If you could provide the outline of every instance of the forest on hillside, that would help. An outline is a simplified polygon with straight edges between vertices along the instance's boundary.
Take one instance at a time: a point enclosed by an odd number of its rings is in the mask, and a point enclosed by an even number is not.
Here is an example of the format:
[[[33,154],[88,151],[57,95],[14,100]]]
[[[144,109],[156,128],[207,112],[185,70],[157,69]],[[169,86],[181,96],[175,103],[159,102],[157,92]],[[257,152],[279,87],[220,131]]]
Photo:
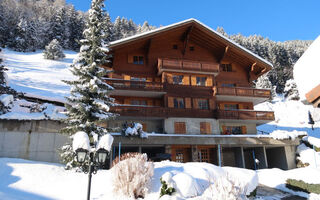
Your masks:
[[[82,37],[82,33],[84,29],[88,17],[87,13],[76,10],[73,5],[65,3],[65,0],[0,0],[0,47],[7,47],[17,51],[26,52],[34,51],[37,49],[44,49],[52,40],[56,39],[64,49],[68,49],[78,51],[79,47],[79,41]],[[267,76],[272,84],[275,88],[277,93],[283,93],[287,81],[293,78],[293,65],[299,58],[311,43],[313,41],[304,41],[300,40],[280,42],[273,41],[258,35],[249,36],[247,37],[240,34],[234,35],[228,35],[222,28],[218,27],[217,31],[269,61],[274,65],[273,69],[269,72]],[[123,17],[117,17],[112,23],[108,14],[104,17],[106,18],[105,29],[110,32],[110,38],[107,40],[111,41],[123,38],[154,29],[157,27],[149,25],[146,20],[143,25],[137,24],[130,19]],[[108,12],[108,3],[106,9]]]

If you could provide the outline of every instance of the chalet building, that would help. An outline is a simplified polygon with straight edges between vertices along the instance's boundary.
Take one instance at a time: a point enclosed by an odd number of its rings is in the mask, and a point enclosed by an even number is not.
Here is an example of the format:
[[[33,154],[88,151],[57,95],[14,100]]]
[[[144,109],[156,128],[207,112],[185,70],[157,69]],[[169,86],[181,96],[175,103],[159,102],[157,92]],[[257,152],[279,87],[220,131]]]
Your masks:
[[[187,162],[191,161],[206,162],[224,166],[234,166],[254,169],[258,168],[277,167],[285,169],[295,168],[295,149],[298,144],[298,140],[275,140],[267,136],[257,135],[257,126],[274,120],[274,112],[254,111],[254,105],[270,99],[271,94],[269,90],[253,88],[253,83],[257,78],[272,69],[272,64],[218,33],[195,19],[190,19],[184,21],[124,39],[112,42],[110,48],[113,55],[113,60],[108,67],[112,68],[114,72],[105,80],[115,88],[112,94],[119,106],[114,107],[113,111],[121,114],[116,120],[108,123],[107,127],[121,127],[124,123],[137,122],[141,123],[145,132],[149,133],[148,138],[128,137],[114,134],[115,138],[113,156],[117,156],[120,148],[121,153],[134,151],[146,153],[153,159],[163,153],[171,154],[171,160],[178,162]]]

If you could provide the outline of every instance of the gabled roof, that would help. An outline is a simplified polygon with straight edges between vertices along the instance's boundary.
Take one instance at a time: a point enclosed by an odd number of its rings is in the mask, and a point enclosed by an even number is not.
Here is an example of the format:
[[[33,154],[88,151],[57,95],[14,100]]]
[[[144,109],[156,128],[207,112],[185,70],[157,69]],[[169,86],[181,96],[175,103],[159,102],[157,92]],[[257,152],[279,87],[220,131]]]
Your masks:
[[[233,41],[207,26],[199,21],[195,19],[191,18],[186,20],[156,29],[129,37],[111,42],[109,46],[111,48],[115,47],[141,39],[159,34],[182,26],[194,23],[200,26],[209,32],[212,36],[217,37],[228,46],[234,47],[244,53],[249,57],[251,57],[255,60],[259,61],[270,69],[273,65],[271,63],[250,51]]]

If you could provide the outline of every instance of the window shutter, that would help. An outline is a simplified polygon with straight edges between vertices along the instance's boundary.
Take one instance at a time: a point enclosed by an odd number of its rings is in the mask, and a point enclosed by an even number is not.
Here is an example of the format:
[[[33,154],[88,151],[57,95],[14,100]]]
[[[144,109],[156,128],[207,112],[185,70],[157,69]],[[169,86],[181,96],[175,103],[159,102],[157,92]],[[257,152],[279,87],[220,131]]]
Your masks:
[[[168,83],[172,84],[173,83],[173,79],[172,74],[166,74],[166,79]]]
[[[185,98],[185,108],[192,108],[191,105],[191,98]]]
[[[213,99],[209,99],[209,106],[210,108],[208,109],[214,110],[215,108],[215,103]]]
[[[185,134],[186,133],[186,129],[185,122],[175,122],[174,126],[175,130],[175,133],[178,134]]]
[[[130,102],[130,99],[124,99],[124,104],[128,105],[132,104]]]
[[[242,134],[247,134],[247,131],[246,126],[242,126],[241,128],[242,130]]]
[[[152,77],[147,77],[147,82],[152,82]]]
[[[196,76],[191,76],[191,84],[192,86],[196,86]]]
[[[224,104],[222,103],[219,104],[219,109],[222,110],[226,109],[224,108]]]
[[[147,105],[149,106],[153,106],[153,100],[147,100]]]
[[[183,85],[190,85],[190,77],[186,75],[184,75],[183,80]]]
[[[200,122],[200,133],[203,134],[211,134],[211,124],[208,122]]]
[[[198,99],[194,98],[193,99],[193,107],[194,109],[198,109]]]
[[[126,75],[123,76],[124,80],[130,80],[130,76]]]
[[[223,125],[222,128],[222,134],[225,134],[226,132],[226,126]]]
[[[168,97],[168,107],[173,108],[174,106],[174,101],[173,103],[174,99],[173,97]]]
[[[146,123],[142,123],[143,128],[142,126],[142,128],[144,132],[147,132],[147,124]]]
[[[206,134],[212,134],[211,129],[211,124],[208,122],[206,122]]]
[[[206,85],[207,86],[212,86],[213,84],[212,78],[210,75],[208,78],[207,76]]]
[[[237,104],[239,105],[239,109],[244,109],[244,107],[242,103],[241,104]]]
[[[130,55],[129,53],[128,58],[128,63],[133,63],[133,55]]]

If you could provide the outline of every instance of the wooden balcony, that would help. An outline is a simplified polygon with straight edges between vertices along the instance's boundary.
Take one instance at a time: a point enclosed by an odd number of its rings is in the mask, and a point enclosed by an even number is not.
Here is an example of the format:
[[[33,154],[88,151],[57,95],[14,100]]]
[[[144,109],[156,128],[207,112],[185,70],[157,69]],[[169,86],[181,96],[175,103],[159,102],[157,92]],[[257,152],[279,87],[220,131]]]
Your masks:
[[[274,119],[274,112],[267,111],[241,110],[216,110],[216,117],[219,119],[241,120],[262,120],[273,121]]]
[[[164,84],[155,82],[139,81],[128,80],[116,79],[105,79],[107,83],[116,89],[121,90],[140,90],[159,91],[163,91],[163,85]]]
[[[212,110],[189,109],[184,109],[170,108],[162,107],[136,106],[125,105],[121,106],[118,106],[110,108],[112,112],[119,113],[121,117],[122,116],[146,117],[152,117],[163,118],[174,117],[205,118],[214,118],[214,111]]]
[[[266,89],[245,88],[243,87],[219,87],[215,86],[214,89],[214,95],[219,95],[238,96],[242,96],[253,97],[266,98],[270,98],[271,96],[271,91]]]
[[[219,72],[219,64],[217,63],[191,61],[189,60],[170,59],[164,58],[159,58],[158,61],[158,71],[160,75],[163,71],[180,72],[190,72],[202,74],[218,74]]]

